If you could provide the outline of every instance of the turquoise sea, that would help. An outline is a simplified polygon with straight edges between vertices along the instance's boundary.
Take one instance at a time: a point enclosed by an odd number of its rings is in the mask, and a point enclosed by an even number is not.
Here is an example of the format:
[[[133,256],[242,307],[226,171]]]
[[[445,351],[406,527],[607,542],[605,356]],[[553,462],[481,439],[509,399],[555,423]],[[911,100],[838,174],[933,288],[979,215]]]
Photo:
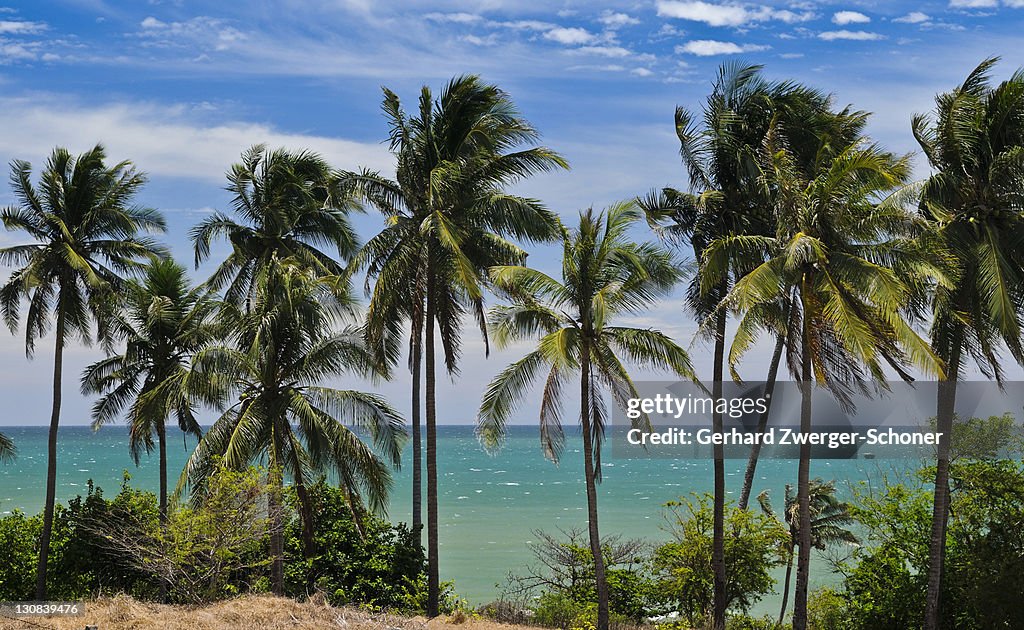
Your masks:
[[[482,450],[469,426],[439,426],[440,534],[442,580],[454,579],[458,593],[475,605],[494,599],[509,574],[531,560],[529,549],[535,530],[553,531],[586,526],[585,497],[579,439],[571,436],[558,467],[542,457],[536,427],[515,425],[503,450],[493,457]],[[709,492],[712,488],[712,462],[708,460],[618,459],[607,448],[599,497],[602,534],[618,533],[630,538],[666,539],[662,504],[692,492]],[[57,499],[66,500],[85,491],[90,478],[109,495],[117,492],[124,470],[130,471],[134,487],[156,491],[159,483],[156,457],[145,458],[137,468],[129,456],[125,427],[108,426],[95,433],[89,427],[75,426],[60,429]],[[46,429],[42,427],[7,427],[2,430],[17,443],[18,457],[12,464],[0,465],[0,514],[16,509],[34,513],[42,508],[45,476]],[[877,477],[900,462],[893,460],[813,460],[811,475],[836,480],[841,492],[847,492],[848,484]],[[778,510],[785,484],[795,481],[797,465],[795,460],[765,460],[760,463],[754,493],[769,488]],[[410,521],[411,473],[405,469],[397,472],[389,516],[395,522]],[[195,442],[174,431],[169,443],[169,468],[173,483]],[[738,497],[745,459],[726,460],[730,496]],[[834,583],[836,579],[819,557],[812,566],[812,586]],[[776,612],[778,604],[769,598],[756,607],[759,613]]]

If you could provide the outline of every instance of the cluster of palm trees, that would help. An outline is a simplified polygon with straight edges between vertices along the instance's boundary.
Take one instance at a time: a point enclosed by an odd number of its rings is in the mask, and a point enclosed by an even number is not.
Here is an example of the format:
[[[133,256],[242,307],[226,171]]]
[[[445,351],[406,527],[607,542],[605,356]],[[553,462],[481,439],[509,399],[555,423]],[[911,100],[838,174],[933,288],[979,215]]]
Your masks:
[[[508,193],[509,186],[536,173],[568,167],[561,155],[537,145],[538,135],[501,90],[472,76],[454,78],[436,97],[425,87],[411,113],[385,88],[383,105],[397,167],[393,179],[374,171],[335,171],[316,154],[252,147],[228,173],[233,212],[211,214],[191,230],[196,266],[211,256],[215,240],[226,239],[231,251],[199,288],[151,236],[165,227],[158,213],[133,204],[144,177],[127,161],[109,167],[102,146],[77,157],[56,149],[34,185],[28,163],[11,164],[16,205],[2,210],[7,229],[28,232],[34,243],[0,249],[0,263],[16,268],[0,291],[0,309],[13,332],[24,317],[27,353],[53,328],[55,359],[46,502],[37,576],[37,598],[43,599],[54,502],[63,351],[70,338],[99,341],[108,355],[83,373],[82,391],[99,396],[92,413],[96,426],[126,416],[134,458],[158,448],[160,456],[160,514],[167,516],[166,423],[174,418],[183,431],[201,437],[174,490],[198,498],[217,466],[243,467],[258,459],[269,465],[269,513],[277,514],[285,479],[295,487],[307,555],[315,554],[307,486],[315,475],[332,474],[346,493],[353,513],[383,508],[406,436],[403,419],[377,395],[327,387],[324,382],[345,373],[386,380],[405,356],[412,376],[413,528],[423,527],[422,424],[425,429],[428,615],[439,613],[436,395],[438,361],[450,376],[458,374],[464,320],[475,319],[487,347],[534,337],[537,347],[498,375],[483,394],[477,430],[486,447],[498,447],[525,391],[543,375],[540,427],[543,452],[557,461],[565,442],[561,419],[567,389],[578,385],[588,517],[598,601],[597,630],[608,630],[608,595],[598,525],[597,489],[608,413],[606,397],[620,407],[637,394],[626,364],[658,368],[696,381],[686,350],[658,331],[621,325],[615,318],[640,312],[663,298],[684,278],[670,247],[686,248],[697,263],[685,300],[714,346],[711,394],[721,397],[726,365],[736,380],[743,355],[765,334],[775,341],[766,386],[773,387],[783,361],[803,389],[801,427],[810,430],[812,387],[823,386],[848,405],[852,394],[919,372],[939,377],[938,428],[948,437],[958,381],[969,358],[992,378],[1001,379],[1000,350],[1024,363],[1019,327],[1024,301],[1024,72],[993,87],[987,59],[954,91],[938,96],[934,117],[915,117],[913,130],[934,173],[923,182],[912,183],[909,157],[890,154],[864,136],[867,113],[834,107],[830,96],[796,83],[766,81],[759,66],[724,65],[699,116],[677,108],[675,122],[690,191],[667,188],[598,212],[585,210],[571,229],[538,200]],[[798,555],[793,628],[805,629],[810,548],[816,546],[809,445],[800,451],[795,495],[786,510]],[[938,459],[926,627],[937,628],[948,497],[948,442],[941,443]],[[713,628],[723,630],[726,616],[724,538],[725,473],[722,448],[714,456]],[[526,266],[528,242],[557,242],[563,247],[560,279]],[[361,245],[348,216],[365,205],[380,210],[384,229]],[[271,539],[273,589],[283,591],[283,541],[277,532]],[[759,455],[751,452],[739,503],[747,509]],[[665,243],[634,243],[629,232],[645,221]],[[195,417],[201,405],[221,410],[215,424],[204,434]],[[351,283],[361,274],[369,304],[361,316]],[[487,312],[484,299],[490,292],[506,303]],[[11,443],[0,435],[0,458],[12,454]],[[730,316],[737,322],[731,342],[726,338]]]

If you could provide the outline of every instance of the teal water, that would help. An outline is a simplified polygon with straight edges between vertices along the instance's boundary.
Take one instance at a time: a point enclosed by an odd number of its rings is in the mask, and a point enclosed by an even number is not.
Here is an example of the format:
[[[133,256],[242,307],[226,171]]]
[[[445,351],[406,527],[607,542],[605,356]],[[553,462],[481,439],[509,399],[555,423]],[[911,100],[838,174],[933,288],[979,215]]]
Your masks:
[[[440,543],[442,579],[454,579],[459,595],[478,605],[496,597],[510,570],[518,570],[531,560],[529,549],[535,530],[586,528],[586,504],[579,439],[571,436],[558,467],[542,457],[536,427],[514,426],[502,452],[492,457],[481,449],[470,426],[439,426]],[[667,539],[661,505],[680,496],[712,490],[712,462],[708,460],[616,459],[608,448],[603,466],[604,480],[598,490],[602,535],[619,533],[628,538]],[[64,427],[60,431],[57,497],[63,501],[85,492],[90,478],[109,495],[117,492],[124,470],[130,471],[132,486],[156,492],[159,485],[156,457],[144,457],[138,467],[132,462],[127,447],[127,431],[121,426],[108,426],[95,433],[88,427]],[[17,508],[30,513],[40,511],[44,500],[46,428],[38,427],[10,427],[2,429],[18,445],[18,459],[0,467],[0,514]],[[876,477],[891,466],[891,462],[859,460],[813,460],[811,475],[836,480],[841,493],[852,483]],[[754,493],[769,488],[778,509],[785,484],[795,482],[797,463],[792,460],[765,460],[760,463]],[[408,522],[411,517],[411,474],[407,468],[397,472],[389,516],[394,522]],[[172,431],[168,455],[172,484],[195,442],[191,437],[184,445],[181,433]],[[728,494],[737,499],[746,460],[726,460]],[[828,571],[826,563],[818,558],[812,567],[812,586],[833,584],[837,578]],[[776,612],[778,604],[770,597],[757,606],[758,613]]]

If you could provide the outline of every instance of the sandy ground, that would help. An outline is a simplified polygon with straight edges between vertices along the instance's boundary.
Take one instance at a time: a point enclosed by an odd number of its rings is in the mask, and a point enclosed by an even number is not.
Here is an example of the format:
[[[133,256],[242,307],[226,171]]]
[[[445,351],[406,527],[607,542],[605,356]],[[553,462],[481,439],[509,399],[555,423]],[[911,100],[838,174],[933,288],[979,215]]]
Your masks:
[[[289,599],[270,596],[248,596],[203,607],[190,607],[161,605],[139,602],[127,596],[87,602],[85,615],[70,617],[28,617],[21,619],[0,618],[0,630],[82,630],[88,626],[94,626],[99,630],[276,630],[284,629],[301,630],[339,629],[354,630],[485,630],[523,630],[523,626],[514,626],[477,619],[469,619],[460,624],[454,624],[451,619],[443,617],[428,621],[423,617],[409,618],[387,615],[375,615],[351,608],[336,608],[317,601],[299,603]]]

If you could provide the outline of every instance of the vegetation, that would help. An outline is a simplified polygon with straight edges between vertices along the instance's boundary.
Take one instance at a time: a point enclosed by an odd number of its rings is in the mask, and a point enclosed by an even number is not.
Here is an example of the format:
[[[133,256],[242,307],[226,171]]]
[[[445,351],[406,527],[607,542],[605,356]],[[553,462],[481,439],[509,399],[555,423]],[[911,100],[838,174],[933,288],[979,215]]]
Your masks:
[[[382,104],[396,167],[394,178],[364,169],[339,170],[311,151],[252,146],[228,172],[231,212],[213,212],[190,230],[195,265],[207,262],[222,239],[231,249],[198,287],[150,234],[165,228],[160,213],[134,204],[146,178],[128,161],[110,165],[102,145],[78,156],[55,148],[35,183],[28,162],[10,165],[15,204],[0,213],[7,230],[28,234],[29,243],[0,248],[0,263],[12,270],[0,290],[0,310],[13,334],[24,323],[27,355],[52,331],[55,360],[43,514],[0,517],[0,599],[74,599],[117,591],[141,598],[194,604],[262,591],[390,610],[468,613],[439,575],[437,368],[458,375],[466,320],[475,319],[485,347],[531,341],[535,348],[501,372],[483,392],[476,428],[486,449],[498,448],[532,384],[544,378],[538,419],[543,454],[557,463],[567,442],[562,417],[567,394],[577,382],[588,529],[537,535],[536,565],[510,581],[511,598],[487,609],[501,618],[575,630],[658,624],[670,627],[763,628],[783,625],[795,566],[793,628],[1023,628],[1024,479],[1013,415],[963,419],[956,415],[958,385],[971,363],[1002,385],[1005,353],[1023,366],[1024,264],[1024,70],[994,85],[990,58],[910,124],[932,174],[913,184],[910,156],[894,155],[865,136],[867,116],[806,85],[764,80],[759,66],[725,65],[698,115],[678,107],[674,122],[690,190],[666,188],[601,211],[586,210],[568,227],[540,201],[508,192],[527,177],[568,167],[515,108],[510,95],[474,76],[455,77],[436,96],[425,86],[411,115],[387,88]],[[845,502],[832,481],[811,478],[811,444],[805,441],[778,515],[763,491],[759,511],[748,507],[761,450],[751,448],[737,507],[728,504],[723,445],[713,445],[714,493],[668,504],[668,542],[656,544],[600,535],[598,495],[610,403],[624,411],[638,395],[632,366],[696,380],[683,340],[628,322],[664,300],[682,282],[701,337],[713,341],[710,397],[722,398],[726,361],[736,382],[746,354],[766,335],[773,346],[764,392],[769,402],[782,365],[801,386],[800,431],[811,431],[815,388],[826,390],[848,411],[856,394],[883,393],[887,379],[937,378],[935,430],[941,433],[935,461],[908,478],[854,486]],[[81,391],[95,396],[94,427],[125,418],[132,458],[159,451],[160,485],[156,496],[124,486],[112,500],[95,488],[64,506],[55,500],[64,349],[75,340],[99,343],[105,354],[81,375]],[[380,395],[344,388],[338,378],[390,379],[407,343],[412,380],[413,526],[382,521],[406,436],[403,418]],[[170,492],[165,435],[169,421],[200,441]],[[809,593],[811,549],[828,550],[842,583]],[[748,617],[753,606],[776,587],[771,571],[786,565],[780,619]],[[560,244],[559,278],[527,265],[526,243]],[[368,206],[382,213],[385,226],[362,245],[350,217]],[[421,545],[421,424],[426,426],[426,552]],[[643,217],[652,231],[693,260],[692,270],[643,233]],[[197,418],[201,407],[216,409],[217,421],[205,432]],[[708,418],[713,433],[724,431],[723,409],[715,404]],[[0,463],[15,457],[14,442],[0,433]],[[350,286],[361,279],[369,302],[363,314]],[[758,414],[756,432],[766,431],[771,405]],[[633,426],[648,429],[651,418],[639,412]],[[488,292],[502,302],[487,311]]]

